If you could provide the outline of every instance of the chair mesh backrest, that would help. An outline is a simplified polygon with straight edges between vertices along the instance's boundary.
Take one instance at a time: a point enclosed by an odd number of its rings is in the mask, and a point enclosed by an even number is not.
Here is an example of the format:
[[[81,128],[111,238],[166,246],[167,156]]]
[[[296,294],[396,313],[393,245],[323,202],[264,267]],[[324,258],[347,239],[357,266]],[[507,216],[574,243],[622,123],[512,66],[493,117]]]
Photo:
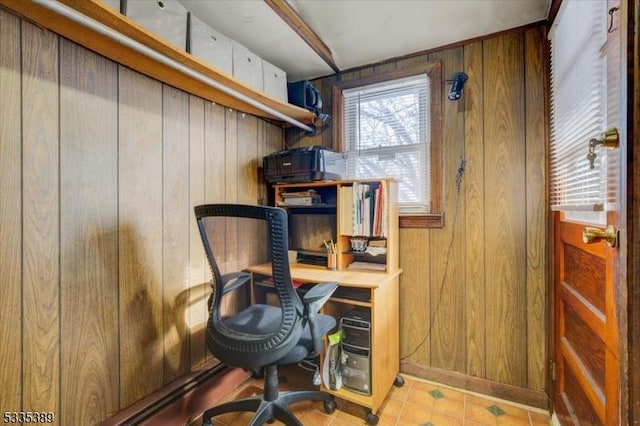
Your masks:
[[[212,301],[207,328],[207,345],[214,356],[227,364],[247,368],[259,367],[273,363],[287,354],[298,341],[302,328],[303,305],[291,282],[288,258],[288,237],[287,214],[283,209],[272,207],[229,204],[210,204],[195,207],[195,213],[201,237],[213,276],[213,288]],[[226,274],[239,271],[251,265],[259,264],[271,261],[273,282],[279,302],[281,312],[280,325],[267,333],[255,334],[245,330],[241,334],[225,326],[223,315],[222,277]]]

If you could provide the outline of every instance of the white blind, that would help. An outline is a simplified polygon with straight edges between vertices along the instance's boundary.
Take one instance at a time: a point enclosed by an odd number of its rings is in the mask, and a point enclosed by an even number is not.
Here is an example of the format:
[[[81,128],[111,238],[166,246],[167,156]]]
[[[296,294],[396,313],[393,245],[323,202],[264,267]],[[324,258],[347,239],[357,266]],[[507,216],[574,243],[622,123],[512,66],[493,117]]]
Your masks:
[[[581,1],[577,0],[564,0],[550,34],[551,48],[551,147],[550,151],[551,169],[551,207],[555,210],[603,210],[606,197],[606,150],[601,148],[596,149],[597,156],[592,170],[587,157],[589,140],[600,136],[606,125],[606,57],[600,53],[606,39],[606,0]]]
[[[429,170],[428,154],[430,137],[429,87],[429,77],[425,74],[413,76],[351,89],[343,90],[343,138],[347,160],[347,175],[351,178],[370,178],[393,177],[398,180],[398,204],[401,213],[425,213],[430,211]]]

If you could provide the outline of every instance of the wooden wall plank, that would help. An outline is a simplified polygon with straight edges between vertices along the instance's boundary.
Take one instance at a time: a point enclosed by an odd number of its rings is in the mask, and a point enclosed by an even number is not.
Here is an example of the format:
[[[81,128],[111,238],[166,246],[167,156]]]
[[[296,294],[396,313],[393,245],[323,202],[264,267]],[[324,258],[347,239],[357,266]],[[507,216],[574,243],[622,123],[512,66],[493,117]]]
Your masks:
[[[23,196],[23,408],[32,411],[52,411],[60,414],[60,403],[58,391],[60,384],[60,358],[59,277],[60,273],[59,206],[59,135],[58,36],[23,21],[22,30],[22,106],[23,162],[22,176]]]
[[[396,63],[395,61],[385,62],[387,63],[378,64],[373,66],[373,74],[381,74],[383,73],[392,71],[396,69]],[[364,70],[361,70],[361,76],[364,77]]]
[[[430,337],[432,314],[429,298],[429,286],[424,284],[429,282],[430,273],[429,230],[425,229],[401,229],[399,239],[399,262],[403,272],[403,278],[400,284],[399,296],[400,310],[400,328],[402,337],[400,341],[400,356],[402,360],[422,365],[430,365],[431,341]]]
[[[239,190],[238,151],[238,117],[239,113],[229,108],[225,109],[225,143],[224,148],[225,164],[225,175],[223,180],[225,189],[225,203],[237,203]],[[236,220],[231,220],[226,223],[225,247],[226,257],[225,265],[223,268],[224,273],[235,271],[239,270],[238,259],[239,250],[238,239],[238,230]],[[230,303],[235,301],[235,294],[229,294],[228,298]]]
[[[466,370],[465,287],[458,284],[464,282],[465,216],[464,197],[461,188],[459,192],[455,184],[461,157],[464,157],[464,102],[443,100],[444,119],[443,128],[444,151],[443,168],[445,186],[444,191],[445,224],[443,229],[430,229],[430,244],[441,249],[430,251],[430,308],[433,315],[431,333],[431,366],[460,371]],[[430,61],[442,60],[442,79],[448,79],[455,73],[463,69],[463,48],[461,47],[427,55]],[[448,84],[444,85],[443,98],[448,92]]]
[[[190,352],[191,366],[198,366],[205,362],[208,352],[205,345],[204,334],[207,318],[207,298],[210,291],[209,282],[211,275],[198,230],[193,208],[194,207],[205,203],[205,102],[201,99],[190,95],[189,124],[189,153],[190,157],[189,178],[190,208],[189,247],[189,314]]]
[[[225,202],[232,203],[237,202],[239,189],[238,180],[238,133],[239,123],[238,113],[232,109],[226,108],[225,113],[224,141],[225,173],[224,178]]]
[[[465,116],[465,154],[466,162],[464,178],[466,255],[465,260],[466,314],[467,350],[466,373],[484,378],[486,349],[485,345],[486,321],[485,300],[486,296],[484,276],[485,254],[485,239],[484,228],[486,192],[484,178],[484,125],[485,115],[483,99],[483,58],[482,41],[464,46],[464,68],[469,78],[464,88]]]
[[[21,402],[22,396],[22,302],[22,192],[21,178],[22,174],[21,129],[21,61],[20,22],[18,18],[0,9],[0,90],[2,97],[0,104],[0,128],[2,132],[0,139],[0,218],[0,264],[2,268],[3,283],[0,287],[0,298],[3,302],[3,307],[0,311],[0,342],[0,359],[2,363],[0,370],[0,399],[5,410],[19,410],[24,408]]]
[[[237,179],[238,187],[237,202],[248,204],[256,204],[258,201],[258,194],[256,182],[258,181],[258,167],[262,164],[258,160],[258,118],[248,115],[242,116],[238,122],[237,135],[237,165],[238,175]]]
[[[241,115],[238,121],[237,144],[237,163],[238,175],[237,180],[238,186],[237,203],[248,204],[255,205],[258,201],[258,188],[256,184],[258,181],[258,120],[255,116]],[[258,230],[256,223],[251,223],[250,226],[240,226],[237,230],[239,267],[242,268],[250,265],[267,261],[267,259],[259,259],[257,246],[249,242],[255,241]]]
[[[430,61],[427,54],[422,54],[407,58],[401,59],[395,62],[397,69],[408,68],[412,68],[416,66],[422,65]]]
[[[164,355],[164,382],[167,383],[189,371],[189,336],[186,315],[189,293],[188,280],[190,220],[192,209],[190,205],[189,182],[189,174],[184,172],[189,170],[189,95],[170,86],[163,84],[162,111],[162,192],[163,203],[162,280]]]
[[[526,362],[527,357],[526,338],[526,217],[525,180],[524,95],[523,42],[521,34],[511,34],[483,41],[485,110],[492,113],[485,120],[485,175],[486,189],[490,188],[485,205],[485,221],[486,255],[485,259],[486,311],[492,313],[486,317],[486,347],[492,350],[487,352],[486,365],[486,376],[490,379],[519,386],[526,386],[527,377]]]
[[[225,108],[216,104],[205,102],[205,201],[208,203],[220,203],[225,201],[225,195],[226,191],[225,184],[225,134]]]
[[[61,352],[62,412],[66,424],[95,424],[119,410],[118,294],[117,127],[117,66],[112,62],[64,39],[60,39],[60,136],[61,294]]]
[[[227,108],[207,102],[205,105],[205,203],[222,203],[226,202],[226,195],[227,191],[226,186],[226,120]],[[223,253],[217,259],[221,269],[224,269],[227,261],[226,252],[220,248],[226,245],[226,234],[223,230],[215,232],[218,237],[211,242],[214,253]]]
[[[226,148],[225,146],[226,134],[225,128],[226,124],[226,108],[207,102],[205,105],[205,203],[222,203],[226,201]],[[214,252],[219,253],[224,253],[217,245],[223,245],[227,243],[222,235],[212,243]],[[226,263],[226,258],[217,259],[222,264]]]
[[[526,306],[527,310],[527,387],[534,390],[545,390],[547,365],[547,289],[545,285],[548,267],[546,259],[547,247],[548,216],[547,212],[546,173],[546,113],[545,81],[548,68],[545,58],[546,32],[544,27],[538,27],[524,32],[525,62],[525,97],[527,101],[525,106],[526,118],[525,128],[526,166],[527,278]]]
[[[120,362],[120,398],[122,407],[127,406],[160,387],[163,382],[163,345],[162,280],[162,84],[121,66],[119,72],[120,105],[119,112],[119,240]]]

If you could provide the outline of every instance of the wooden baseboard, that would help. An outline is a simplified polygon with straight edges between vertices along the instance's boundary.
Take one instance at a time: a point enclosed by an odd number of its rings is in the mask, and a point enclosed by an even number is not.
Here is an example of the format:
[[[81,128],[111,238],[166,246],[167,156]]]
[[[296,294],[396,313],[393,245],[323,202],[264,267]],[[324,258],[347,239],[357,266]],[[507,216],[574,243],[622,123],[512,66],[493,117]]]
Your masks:
[[[200,417],[203,411],[213,406],[226,395],[249,377],[250,373],[241,369],[226,367],[214,360],[198,369],[179,378],[136,403],[119,412],[101,423],[101,426],[115,426],[137,424],[168,424],[187,424]]]
[[[549,409],[549,398],[546,392],[532,390],[468,375],[432,367],[429,367],[405,361],[401,361],[401,372],[454,387],[522,404],[547,410]]]

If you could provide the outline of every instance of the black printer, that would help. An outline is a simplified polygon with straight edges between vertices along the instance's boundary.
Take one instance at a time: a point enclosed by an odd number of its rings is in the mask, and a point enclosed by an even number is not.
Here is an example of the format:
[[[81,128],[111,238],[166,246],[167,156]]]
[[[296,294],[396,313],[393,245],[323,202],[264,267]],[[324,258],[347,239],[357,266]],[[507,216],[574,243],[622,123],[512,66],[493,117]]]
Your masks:
[[[323,180],[336,180],[343,179],[346,174],[346,160],[343,154],[327,148],[318,146],[311,146],[284,150],[273,153],[263,158],[263,170],[265,179],[270,183],[279,182],[305,182]]]

